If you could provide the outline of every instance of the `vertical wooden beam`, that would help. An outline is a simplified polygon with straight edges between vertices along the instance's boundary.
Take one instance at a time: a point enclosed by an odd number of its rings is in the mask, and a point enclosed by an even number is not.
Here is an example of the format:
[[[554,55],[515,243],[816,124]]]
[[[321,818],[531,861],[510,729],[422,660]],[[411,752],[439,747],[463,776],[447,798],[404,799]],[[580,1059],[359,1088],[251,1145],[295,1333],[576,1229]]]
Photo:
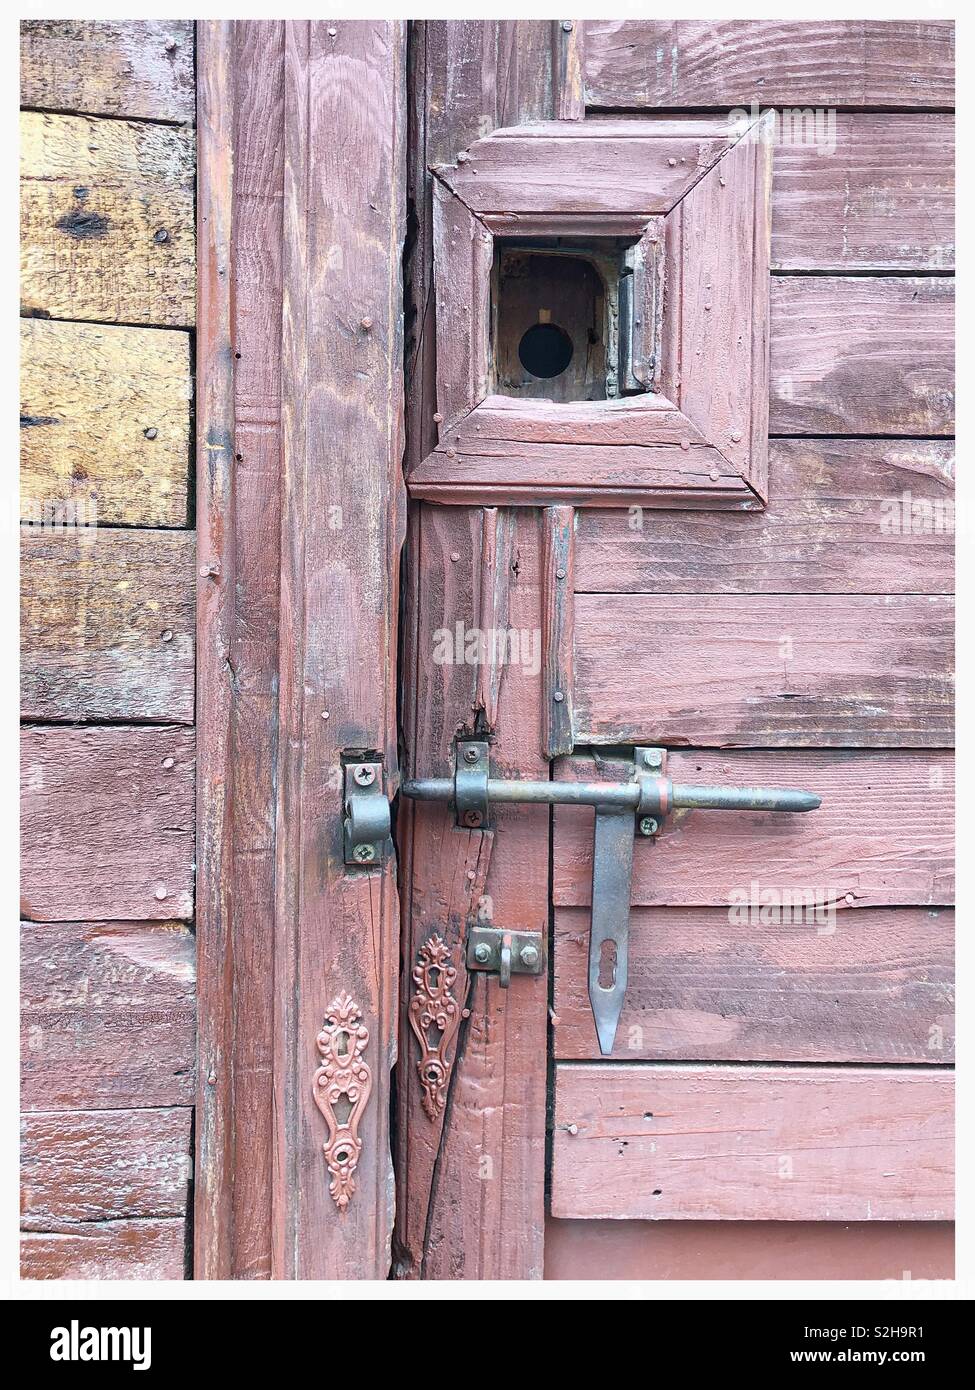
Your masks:
[[[198,1278],[229,1278],[232,1232],[233,1040],[231,875],[228,870],[228,830],[231,812],[227,780],[233,689],[230,655],[234,616],[234,423],[233,312],[230,269],[233,180],[233,122],[232,23],[201,21],[198,26],[198,138],[197,533],[199,580],[197,614],[197,787],[198,869],[196,904],[199,1008],[195,1204],[195,1271]]]
[[[585,115],[584,71],[584,45],[585,27],[583,21],[553,20],[553,93],[555,118],[565,120],[582,120]]]
[[[405,949],[398,1099],[397,1276],[411,1278],[541,1278],[542,1271],[546,1081],[547,985],[543,978],[518,977],[506,993],[485,977],[468,984],[462,945],[469,922],[485,916],[514,928],[548,931],[548,820],[535,818],[535,808],[502,808],[497,833],[456,830],[447,807],[420,803],[404,807],[400,817]],[[410,25],[410,197],[416,229],[409,256],[408,449],[410,461],[423,457],[436,441],[433,239],[429,167],[446,161],[497,126],[553,117],[551,21],[426,21]],[[411,508],[404,674],[404,735],[414,775],[448,775],[453,735],[490,710],[501,734],[492,745],[492,760],[505,776],[542,777],[541,673],[528,664],[506,665],[495,676],[461,664],[433,663],[434,632],[500,608],[484,598],[482,552],[489,508]],[[457,974],[451,989],[458,1007],[470,1006],[445,1054],[450,1074],[432,1118],[417,1064],[423,1054],[408,1021],[423,989],[412,976],[429,957],[431,935],[443,940]],[[507,623],[538,642],[541,631],[540,537],[537,514],[518,509],[512,521]]]
[[[342,756],[366,752],[382,757],[389,792],[397,781],[395,658],[398,559],[405,511],[402,493],[402,249],[405,230],[405,26],[395,22],[293,22],[286,25],[281,615],[279,761],[275,933],[275,1137],[273,1274],[279,1278],[383,1278],[388,1270],[393,1208],[389,1121],[390,1073],[395,1056],[398,928],[395,866],[346,869],[342,855]],[[326,1162],[327,1123],[313,1092],[329,1039],[345,1031],[359,1047],[362,1104],[349,1092],[361,1144],[350,1183]]]

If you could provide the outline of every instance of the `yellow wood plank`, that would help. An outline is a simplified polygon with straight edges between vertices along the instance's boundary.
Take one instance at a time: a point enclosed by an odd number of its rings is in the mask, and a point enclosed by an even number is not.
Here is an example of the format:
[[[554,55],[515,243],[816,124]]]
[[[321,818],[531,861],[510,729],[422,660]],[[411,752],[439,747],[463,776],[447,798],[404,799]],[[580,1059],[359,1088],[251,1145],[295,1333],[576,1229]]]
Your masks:
[[[182,526],[187,522],[190,398],[189,335],[182,331],[21,320],[21,469],[22,515],[28,521],[57,520],[58,509],[76,507],[85,523]]]
[[[192,128],[32,112],[21,113],[21,308],[26,315],[169,326],[191,326],[195,319],[194,132]]]

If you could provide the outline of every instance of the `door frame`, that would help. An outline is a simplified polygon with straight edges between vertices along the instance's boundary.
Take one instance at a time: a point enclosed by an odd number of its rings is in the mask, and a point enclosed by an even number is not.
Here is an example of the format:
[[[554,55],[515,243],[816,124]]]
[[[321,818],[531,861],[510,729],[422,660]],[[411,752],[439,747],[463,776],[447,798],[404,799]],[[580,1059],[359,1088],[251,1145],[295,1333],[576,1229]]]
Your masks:
[[[389,1112],[396,1032],[399,921],[394,856],[363,867],[345,864],[343,835],[344,763],[369,756],[392,798],[397,785],[396,672],[398,554],[403,537],[402,249],[405,237],[406,25],[397,21],[202,21],[198,23],[199,277],[197,442],[198,598],[198,1055],[195,1270],[199,1278],[386,1278],[394,1211]],[[354,166],[333,130],[337,109],[358,136]]]

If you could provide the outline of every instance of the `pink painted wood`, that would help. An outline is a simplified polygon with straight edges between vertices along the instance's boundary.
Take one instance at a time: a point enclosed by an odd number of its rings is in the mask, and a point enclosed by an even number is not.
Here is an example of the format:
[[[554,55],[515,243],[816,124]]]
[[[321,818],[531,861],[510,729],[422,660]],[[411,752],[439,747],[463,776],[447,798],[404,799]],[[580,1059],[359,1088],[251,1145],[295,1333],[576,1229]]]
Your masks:
[[[561,1064],[556,1067],[551,1210],[555,1217],[793,1221],[951,1220],[953,1212],[953,1075],[940,1069],[737,1067],[732,1066]]]

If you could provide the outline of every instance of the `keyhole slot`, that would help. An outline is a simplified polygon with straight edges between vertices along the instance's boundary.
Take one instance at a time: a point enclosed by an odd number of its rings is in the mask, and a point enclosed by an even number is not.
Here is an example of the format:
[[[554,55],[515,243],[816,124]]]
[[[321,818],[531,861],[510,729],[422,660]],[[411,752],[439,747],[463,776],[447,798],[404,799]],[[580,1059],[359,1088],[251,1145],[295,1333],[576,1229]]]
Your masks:
[[[598,982],[600,988],[608,991],[613,989],[616,982],[617,958],[617,944],[612,938],[606,938],[601,944],[600,948]]]

